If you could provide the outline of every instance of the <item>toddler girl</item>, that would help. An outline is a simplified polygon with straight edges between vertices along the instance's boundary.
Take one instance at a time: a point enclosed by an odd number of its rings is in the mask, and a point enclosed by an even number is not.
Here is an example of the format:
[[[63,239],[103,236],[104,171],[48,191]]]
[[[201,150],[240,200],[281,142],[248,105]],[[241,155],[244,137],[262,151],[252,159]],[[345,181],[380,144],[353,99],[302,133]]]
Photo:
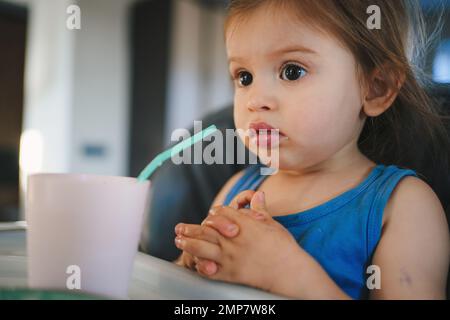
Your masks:
[[[254,146],[275,149],[279,151],[278,172],[273,175],[261,175],[261,165],[250,166],[230,179],[217,196],[207,217],[201,225],[178,224],[175,244],[184,251],[176,263],[196,270],[207,278],[249,285],[288,297],[305,299],[350,298],[444,298],[450,251],[448,226],[441,202],[426,181],[435,179],[422,170],[425,161],[429,161],[440,175],[448,175],[448,140],[441,120],[420,84],[414,45],[420,43],[414,32],[422,21],[417,13],[418,3],[412,0],[232,0],[225,26],[225,35],[230,74],[235,85],[234,114],[236,129],[256,129],[255,143],[244,142],[251,151],[258,152]],[[375,14],[379,8],[380,29],[370,27],[371,12]],[[263,133],[266,128],[280,130],[278,139]],[[418,155],[416,146],[427,146]]]

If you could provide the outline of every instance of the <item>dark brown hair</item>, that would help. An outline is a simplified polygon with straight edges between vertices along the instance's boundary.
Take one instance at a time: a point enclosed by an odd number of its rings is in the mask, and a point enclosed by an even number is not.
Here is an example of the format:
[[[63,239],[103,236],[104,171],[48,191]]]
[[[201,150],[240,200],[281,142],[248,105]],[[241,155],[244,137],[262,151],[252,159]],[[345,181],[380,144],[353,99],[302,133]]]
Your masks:
[[[413,0],[231,0],[229,7],[228,16],[225,22],[226,32],[234,22],[242,21],[248,13],[264,4],[269,6],[266,10],[283,8],[317,29],[331,34],[348,48],[354,56],[363,81],[368,80],[371,73],[377,69],[387,75],[389,80],[387,85],[398,92],[397,97],[390,108],[377,117],[369,117],[366,121],[358,142],[361,152],[376,163],[396,166],[412,169],[433,188],[444,204],[450,197],[449,173],[450,155],[450,144],[448,134],[444,125],[445,118],[425,90],[426,76],[421,70],[428,42],[427,32],[419,1]],[[381,29],[369,29],[366,24],[368,17],[367,8],[372,5],[376,5],[380,8],[382,21]]]

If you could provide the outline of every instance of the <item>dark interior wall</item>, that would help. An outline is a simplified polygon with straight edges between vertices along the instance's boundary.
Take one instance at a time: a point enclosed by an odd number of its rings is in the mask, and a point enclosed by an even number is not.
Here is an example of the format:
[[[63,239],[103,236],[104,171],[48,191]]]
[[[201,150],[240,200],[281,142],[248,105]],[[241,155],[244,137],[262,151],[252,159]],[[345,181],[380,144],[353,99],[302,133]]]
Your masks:
[[[16,220],[18,212],[19,180],[18,160],[20,139],[22,128],[23,98],[23,89],[27,20],[27,8],[0,2],[0,111],[0,221],[7,221]]]
[[[140,1],[134,5],[131,11],[131,54],[132,60],[131,85],[130,150],[129,172],[130,176],[137,176],[143,168],[163,147],[163,141],[166,105],[166,93],[168,77],[170,34],[170,17],[172,1],[160,0],[149,0],[147,1]]]

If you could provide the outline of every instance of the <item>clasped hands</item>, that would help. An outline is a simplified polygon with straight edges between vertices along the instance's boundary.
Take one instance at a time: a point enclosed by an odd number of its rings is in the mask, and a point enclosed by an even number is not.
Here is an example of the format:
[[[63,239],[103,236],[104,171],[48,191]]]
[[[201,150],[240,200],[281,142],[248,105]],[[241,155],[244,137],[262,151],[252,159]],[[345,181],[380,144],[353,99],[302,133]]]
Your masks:
[[[177,264],[197,271],[200,275],[212,279],[248,285],[264,290],[277,293],[283,291],[282,286],[287,285],[288,277],[297,274],[302,263],[308,255],[299,245],[290,233],[269,214],[266,208],[264,192],[247,190],[242,192],[233,199],[229,206],[217,206],[212,208],[207,217],[200,225],[179,223],[175,229],[176,236],[175,245],[184,252],[176,262]],[[244,208],[250,203],[250,209]]]

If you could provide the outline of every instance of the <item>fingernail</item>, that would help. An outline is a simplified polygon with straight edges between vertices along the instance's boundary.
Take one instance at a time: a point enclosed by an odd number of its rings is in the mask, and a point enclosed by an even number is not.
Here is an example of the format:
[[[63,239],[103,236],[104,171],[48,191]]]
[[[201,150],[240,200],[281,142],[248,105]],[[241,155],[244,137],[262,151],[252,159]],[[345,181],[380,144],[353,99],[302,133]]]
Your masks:
[[[175,228],[175,232],[176,234],[180,234],[184,233],[184,227],[181,225],[177,225]]]
[[[231,225],[227,226],[227,229],[229,233],[234,234],[237,230],[238,229],[237,225],[233,224],[229,224]]]
[[[262,202],[265,200],[265,195],[263,191],[259,191],[258,194],[258,199],[261,203]]]
[[[206,266],[206,272],[209,274],[213,274],[216,270],[216,268],[213,263],[208,263]]]
[[[176,246],[180,248],[184,246],[185,244],[185,240],[180,237],[176,237],[175,240]]]
[[[209,210],[209,215],[216,215],[216,213],[214,209],[210,209],[212,210]]]

